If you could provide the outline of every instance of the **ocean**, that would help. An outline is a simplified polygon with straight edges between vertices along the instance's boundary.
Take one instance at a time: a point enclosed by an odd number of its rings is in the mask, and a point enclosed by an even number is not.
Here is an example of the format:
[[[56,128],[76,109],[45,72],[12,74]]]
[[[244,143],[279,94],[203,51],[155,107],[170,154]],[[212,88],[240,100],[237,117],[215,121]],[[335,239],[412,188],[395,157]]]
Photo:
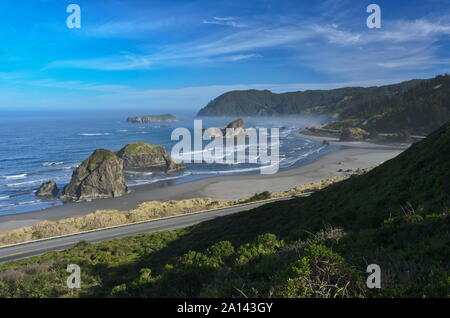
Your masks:
[[[62,204],[57,198],[44,199],[36,197],[34,193],[45,180],[55,180],[60,190],[70,181],[73,170],[97,148],[102,148],[116,152],[128,143],[141,141],[164,146],[169,153],[176,141],[171,141],[171,134],[174,128],[183,127],[193,129],[195,115],[184,112],[171,112],[181,120],[176,123],[139,124],[126,122],[127,116],[145,115],[145,112],[106,112],[88,112],[81,115],[77,113],[45,114],[34,115],[14,114],[0,116],[0,215],[35,211]],[[325,146],[318,142],[296,137],[295,133],[304,127],[325,121],[325,118],[290,117],[286,118],[244,118],[246,127],[280,128],[280,171],[306,164],[321,155],[337,149],[337,146]],[[226,164],[188,163],[187,169],[171,174],[144,171],[125,171],[126,183],[132,187],[138,185],[161,182],[183,183],[198,179],[224,175],[259,173],[259,164],[244,163]],[[204,127],[223,126],[235,118],[202,118]],[[164,113],[170,113],[165,109]]]

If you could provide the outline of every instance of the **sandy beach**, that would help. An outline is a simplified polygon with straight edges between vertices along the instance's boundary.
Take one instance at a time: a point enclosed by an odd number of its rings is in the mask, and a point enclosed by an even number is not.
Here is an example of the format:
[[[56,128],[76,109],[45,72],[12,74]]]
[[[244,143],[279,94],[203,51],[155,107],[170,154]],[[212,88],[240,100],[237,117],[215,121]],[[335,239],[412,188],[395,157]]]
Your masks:
[[[324,155],[306,165],[288,170],[284,170],[272,175],[241,175],[213,177],[181,184],[175,184],[169,181],[135,187],[133,192],[119,198],[101,199],[90,202],[72,203],[37,211],[11,215],[0,216],[0,232],[8,231],[25,226],[31,226],[43,220],[52,221],[85,214],[104,209],[129,210],[146,201],[157,200],[161,201],[207,197],[232,200],[250,196],[263,191],[279,192],[288,190],[300,184],[304,184],[350,173],[344,171],[367,168],[379,164],[396,156],[409,146],[405,144],[393,145],[381,145],[364,142],[339,142],[333,138],[319,137],[297,134],[302,138],[321,141],[325,139],[332,144],[340,145],[340,149]]]

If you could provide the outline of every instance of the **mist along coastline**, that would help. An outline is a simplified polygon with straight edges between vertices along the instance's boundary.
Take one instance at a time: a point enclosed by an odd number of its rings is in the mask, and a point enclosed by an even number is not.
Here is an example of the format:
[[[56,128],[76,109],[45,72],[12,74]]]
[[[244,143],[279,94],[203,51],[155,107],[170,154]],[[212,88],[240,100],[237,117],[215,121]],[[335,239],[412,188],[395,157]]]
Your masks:
[[[134,208],[140,203],[153,200],[162,201],[188,199],[200,197],[209,197],[217,199],[237,199],[253,195],[258,192],[269,191],[278,192],[287,190],[301,184],[309,183],[341,175],[359,169],[364,169],[379,164],[396,156],[408,146],[397,146],[379,145],[366,142],[362,143],[344,143],[339,149],[320,156],[314,160],[302,166],[280,171],[275,175],[245,174],[237,175],[217,176],[176,184],[172,181],[164,181],[157,183],[134,186],[132,192],[121,197],[95,200],[90,202],[69,203],[38,211],[0,216],[0,233],[25,226],[31,226],[43,221],[54,221],[75,216],[83,215],[100,210],[128,210]],[[309,137],[317,141],[324,138],[318,137]],[[337,143],[331,139],[331,144]]]

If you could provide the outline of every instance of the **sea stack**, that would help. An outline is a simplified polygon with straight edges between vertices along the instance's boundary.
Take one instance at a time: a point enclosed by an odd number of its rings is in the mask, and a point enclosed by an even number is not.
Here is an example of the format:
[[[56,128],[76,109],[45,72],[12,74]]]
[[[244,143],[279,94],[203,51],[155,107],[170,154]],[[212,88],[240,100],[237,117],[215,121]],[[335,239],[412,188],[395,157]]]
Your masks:
[[[217,127],[211,127],[206,129],[206,133],[207,137],[212,138],[210,137],[219,138],[233,138],[246,133],[245,129],[245,125],[243,119],[236,119],[228,124],[227,126]]]
[[[65,202],[90,201],[94,199],[117,197],[124,195],[129,191],[124,178],[123,169],[123,160],[112,152],[104,149],[97,149],[91,156],[82,162],[82,163],[73,173],[71,181],[64,189],[60,199]]]
[[[129,143],[123,148],[117,152],[117,156],[123,160],[123,166],[125,170],[142,169],[154,169],[163,170],[166,172],[173,172],[185,168],[184,164],[175,162],[162,146],[154,145],[143,142]]]
[[[41,197],[52,197],[57,196],[58,192],[58,189],[55,181],[53,180],[49,180],[51,181],[44,182],[37,191],[36,194],[36,196]]]

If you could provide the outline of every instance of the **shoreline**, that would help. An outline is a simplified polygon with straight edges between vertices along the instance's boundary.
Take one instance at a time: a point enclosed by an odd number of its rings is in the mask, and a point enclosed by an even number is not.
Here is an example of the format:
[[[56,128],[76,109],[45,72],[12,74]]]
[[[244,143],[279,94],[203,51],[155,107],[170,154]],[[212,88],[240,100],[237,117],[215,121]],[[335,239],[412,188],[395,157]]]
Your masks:
[[[333,138],[312,136],[297,134],[298,137],[319,141],[328,140],[331,144],[341,146],[338,150],[322,155],[313,161],[302,166],[281,171],[272,175],[251,174],[247,175],[216,176],[179,184],[169,181],[137,186],[133,188],[133,192],[121,197],[95,200],[90,202],[69,203],[41,210],[29,212],[0,216],[0,232],[10,231],[21,227],[34,225],[42,221],[54,221],[71,217],[83,215],[100,210],[130,210],[144,202],[153,200],[162,201],[210,197],[219,200],[223,199],[234,200],[253,195],[264,191],[277,192],[286,191],[300,184],[305,184],[329,178],[348,174],[346,170],[364,169],[381,163],[394,157],[406,149],[408,145],[382,145],[365,142],[338,142]]]

